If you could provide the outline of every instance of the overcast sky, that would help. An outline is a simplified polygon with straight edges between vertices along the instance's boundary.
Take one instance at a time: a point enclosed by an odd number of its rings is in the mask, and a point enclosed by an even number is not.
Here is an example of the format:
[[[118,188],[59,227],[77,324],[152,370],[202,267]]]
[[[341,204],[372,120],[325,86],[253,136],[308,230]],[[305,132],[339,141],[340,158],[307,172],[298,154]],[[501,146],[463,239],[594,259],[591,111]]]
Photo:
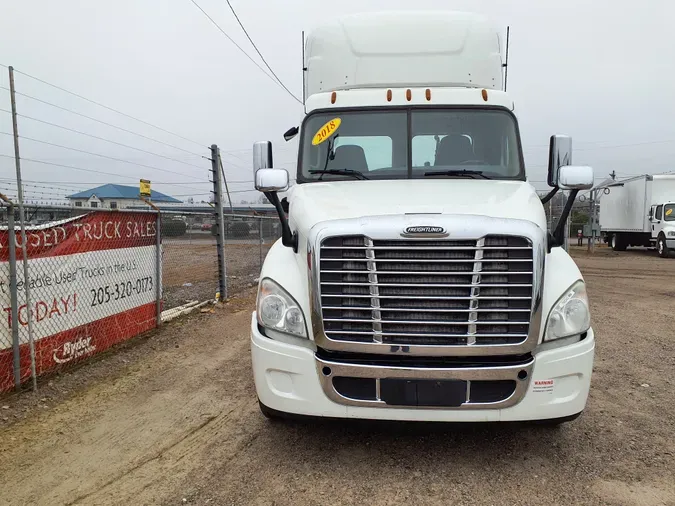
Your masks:
[[[19,74],[16,79],[17,91],[172,145],[160,144],[20,96],[16,103],[21,114],[155,153],[151,154],[108,143],[21,117],[18,125],[22,136],[126,160],[121,162],[22,139],[21,157],[109,173],[101,174],[23,161],[28,200],[52,200],[76,187],[82,189],[109,182],[136,185],[139,176],[153,180],[153,188],[185,199],[192,194],[197,200],[208,199],[208,146],[214,142],[221,147],[234,200],[257,198],[252,190],[251,144],[264,138],[274,141],[276,166],[294,171],[296,144],[283,142],[282,133],[302,120],[302,107],[264,75],[222,35],[189,0],[0,0],[0,62],[196,141],[184,140],[103,109]],[[598,179],[615,170],[619,176],[675,170],[675,93],[675,39],[672,32],[675,1],[568,0],[561,2],[514,0],[433,1],[369,0],[329,2],[302,0],[231,0],[235,9],[275,72],[296,95],[301,96],[301,30],[307,31],[333,15],[387,9],[450,9],[478,11],[491,17],[498,28],[512,27],[508,89],[516,104],[529,177],[539,189],[544,189],[548,138],[555,132],[574,136],[574,163],[593,165]],[[255,55],[223,0],[196,0],[250,55]],[[13,155],[10,116],[0,110],[0,155]],[[5,179],[14,177],[14,160],[0,156],[0,191],[13,192]],[[0,108],[10,110],[8,93],[0,88]],[[8,87],[7,69],[0,67],[0,86]]]

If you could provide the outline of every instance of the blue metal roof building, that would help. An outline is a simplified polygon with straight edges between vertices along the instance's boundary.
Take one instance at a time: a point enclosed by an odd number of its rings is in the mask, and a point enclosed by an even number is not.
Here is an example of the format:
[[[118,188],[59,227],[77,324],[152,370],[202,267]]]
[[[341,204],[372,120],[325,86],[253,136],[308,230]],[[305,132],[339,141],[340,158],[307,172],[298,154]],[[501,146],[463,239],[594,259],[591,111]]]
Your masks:
[[[106,184],[101,186],[67,196],[68,199],[88,199],[94,196],[102,200],[139,200],[139,188],[135,186],[129,186],[114,184]],[[156,203],[181,203],[181,201],[175,198],[156,191],[152,190],[150,200]]]

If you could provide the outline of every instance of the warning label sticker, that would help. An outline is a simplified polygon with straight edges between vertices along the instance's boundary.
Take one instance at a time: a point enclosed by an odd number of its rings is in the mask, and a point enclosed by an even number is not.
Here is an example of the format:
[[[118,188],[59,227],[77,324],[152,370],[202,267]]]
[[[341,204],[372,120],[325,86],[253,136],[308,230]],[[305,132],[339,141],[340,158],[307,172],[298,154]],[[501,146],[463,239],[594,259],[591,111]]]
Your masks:
[[[533,393],[541,393],[552,394],[554,387],[554,382],[553,378],[548,380],[535,380],[533,386]]]

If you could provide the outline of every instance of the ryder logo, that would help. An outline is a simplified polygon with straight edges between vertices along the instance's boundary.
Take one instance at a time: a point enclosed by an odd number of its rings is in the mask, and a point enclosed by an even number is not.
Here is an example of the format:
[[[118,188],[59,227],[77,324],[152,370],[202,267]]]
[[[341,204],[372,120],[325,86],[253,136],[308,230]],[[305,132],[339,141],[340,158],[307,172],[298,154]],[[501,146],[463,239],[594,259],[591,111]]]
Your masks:
[[[74,359],[93,353],[97,348],[91,344],[92,337],[85,337],[72,341],[66,342],[55,350],[53,354],[53,358],[56,363],[61,364],[69,362]]]

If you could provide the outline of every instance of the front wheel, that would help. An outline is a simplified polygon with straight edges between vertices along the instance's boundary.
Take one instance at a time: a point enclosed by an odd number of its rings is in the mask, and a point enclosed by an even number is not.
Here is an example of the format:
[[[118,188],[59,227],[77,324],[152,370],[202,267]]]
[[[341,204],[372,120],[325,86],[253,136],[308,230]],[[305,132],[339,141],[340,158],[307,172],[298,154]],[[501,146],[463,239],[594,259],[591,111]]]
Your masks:
[[[663,258],[667,258],[669,255],[669,250],[666,243],[665,237],[662,235],[658,237],[657,244],[657,251],[660,257]]]

